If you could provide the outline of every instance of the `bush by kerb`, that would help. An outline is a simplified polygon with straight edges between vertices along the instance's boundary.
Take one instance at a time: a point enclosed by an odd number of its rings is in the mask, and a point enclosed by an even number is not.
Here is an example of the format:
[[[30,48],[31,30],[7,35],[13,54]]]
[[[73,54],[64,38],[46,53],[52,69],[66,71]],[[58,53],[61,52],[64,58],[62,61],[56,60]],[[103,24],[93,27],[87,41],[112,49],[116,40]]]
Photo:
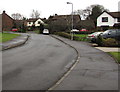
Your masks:
[[[117,40],[113,38],[110,38],[104,39],[100,36],[98,36],[96,43],[97,43],[99,47],[100,46],[113,47],[120,47],[120,41]]]

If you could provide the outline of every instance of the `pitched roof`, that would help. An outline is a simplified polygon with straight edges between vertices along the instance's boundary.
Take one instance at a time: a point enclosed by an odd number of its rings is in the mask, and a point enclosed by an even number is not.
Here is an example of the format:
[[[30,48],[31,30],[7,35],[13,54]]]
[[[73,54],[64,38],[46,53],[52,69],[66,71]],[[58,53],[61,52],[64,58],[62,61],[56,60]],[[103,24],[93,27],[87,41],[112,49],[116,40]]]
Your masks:
[[[56,16],[52,16],[52,17],[48,19],[53,20],[58,20],[62,19],[71,21],[71,15],[54,15]],[[76,23],[80,21],[81,20],[80,15],[73,15],[73,19],[75,23],[76,21]]]
[[[31,18],[26,21],[28,22],[34,22],[38,20],[39,19],[41,18]]]
[[[111,12],[103,11],[98,17],[105,12],[110,15],[114,18],[120,18],[120,12]]]
[[[7,14],[6,11],[3,11],[2,16],[6,15],[7,16],[14,21],[14,19]]]
[[[112,17],[116,18],[120,18],[120,12],[108,12]]]
[[[71,15],[57,15],[53,16],[54,19],[65,18],[69,18],[70,17],[71,19]],[[77,17],[80,18],[80,15],[73,15],[73,17]]]

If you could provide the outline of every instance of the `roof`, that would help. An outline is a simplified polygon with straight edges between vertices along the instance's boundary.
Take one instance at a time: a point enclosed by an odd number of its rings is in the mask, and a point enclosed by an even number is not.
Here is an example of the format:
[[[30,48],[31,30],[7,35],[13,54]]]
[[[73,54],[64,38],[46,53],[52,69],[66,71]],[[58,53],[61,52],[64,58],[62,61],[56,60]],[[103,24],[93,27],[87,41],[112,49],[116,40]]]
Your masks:
[[[34,22],[38,20],[39,19],[41,18],[31,18],[26,21],[28,22]]]
[[[5,11],[3,11],[2,16],[6,15],[7,16],[14,21],[14,19],[8,15]]]
[[[99,16],[105,12],[112,16],[114,18],[120,18],[120,12],[111,12],[103,11]]]
[[[41,18],[31,18],[27,20],[27,22],[31,22],[35,23],[38,19],[40,19],[40,21],[43,25],[44,24],[43,20]]]
[[[53,19],[66,18],[68,18],[72,16],[70,15],[56,15],[52,17],[54,18]],[[73,17],[77,17],[80,18],[80,15],[73,15]]]
[[[120,12],[108,12],[112,17],[116,18],[120,18]]]
[[[71,17],[72,19],[71,15],[54,15],[56,16],[52,16],[48,19],[51,20],[58,20],[63,19],[69,21],[71,21]],[[81,20],[80,15],[73,15],[73,19],[75,23],[76,21],[76,23],[80,21]]]

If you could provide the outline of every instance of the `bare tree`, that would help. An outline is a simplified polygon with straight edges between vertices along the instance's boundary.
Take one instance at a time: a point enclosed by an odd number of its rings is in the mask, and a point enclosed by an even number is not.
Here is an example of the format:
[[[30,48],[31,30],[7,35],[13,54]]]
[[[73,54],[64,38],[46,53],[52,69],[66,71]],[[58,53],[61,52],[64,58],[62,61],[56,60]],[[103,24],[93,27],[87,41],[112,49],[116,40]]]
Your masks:
[[[80,10],[74,11],[74,14],[78,14],[84,19],[88,18],[88,16],[90,16],[92,14],[93,10],[93,8],[97,6],[97,8],[98,6],[100,10],[103,11],[109,11],[109,10],[104,8],[104,6],[95,4],[90,6],[89,5],[86,9],[82,9]]]
[[[23,15],[22,15],[19,13],[14,13],[11,15],[13,19],[18,20],[22,20],[23,19]]]
[[[74,11],[73,14],[76,15],[80,15],[82,19],[86,19],[91,13],[92,11],[89,9],[83,9],[85,10],[81,9],[80,10]]]
[[[31,14],[31,17],[34,18],[39,18],[40,16],[40,12],[39,14],[38,10],[34,10],[34,8]]]

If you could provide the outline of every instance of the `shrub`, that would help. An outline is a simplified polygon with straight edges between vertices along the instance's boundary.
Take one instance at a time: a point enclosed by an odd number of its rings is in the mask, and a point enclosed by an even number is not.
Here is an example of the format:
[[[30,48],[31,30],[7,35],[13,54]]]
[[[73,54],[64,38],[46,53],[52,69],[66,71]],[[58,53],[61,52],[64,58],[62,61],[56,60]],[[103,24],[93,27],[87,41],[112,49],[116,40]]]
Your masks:
[[[66,38],[71,39],[71,35],[69,33],[61,32],[57,32],[53,34],[58,35]],[[85,38],[87,37],[83,37],[73,36],[73,40],[80,41],[89,41]]]
[[[20,29],[19,27],[18,31],[15,32],[26,33],[26,29],[21,29],[23,28]]]
[[[96,40],[96,42],[98,45],[99,46],[103,46],[103,38],[99,35]]]
[[[58,35],[66,38],[71,39],[71,35],[67,33],[63,32],[57,32],[53,34]]]
[[[108,39],[103,39],[103,46],[113,46],[111,47],[115,46],[119,46],[119,44],[117,40],[113,38],[106,38]]]
[[[117,40],[113,38],[110,38],[104,39],[100,36],[99,35],[96,41],[96,42],[98,45],[99,46],[114,47],[119,46],[120,46],[120,41]]]

